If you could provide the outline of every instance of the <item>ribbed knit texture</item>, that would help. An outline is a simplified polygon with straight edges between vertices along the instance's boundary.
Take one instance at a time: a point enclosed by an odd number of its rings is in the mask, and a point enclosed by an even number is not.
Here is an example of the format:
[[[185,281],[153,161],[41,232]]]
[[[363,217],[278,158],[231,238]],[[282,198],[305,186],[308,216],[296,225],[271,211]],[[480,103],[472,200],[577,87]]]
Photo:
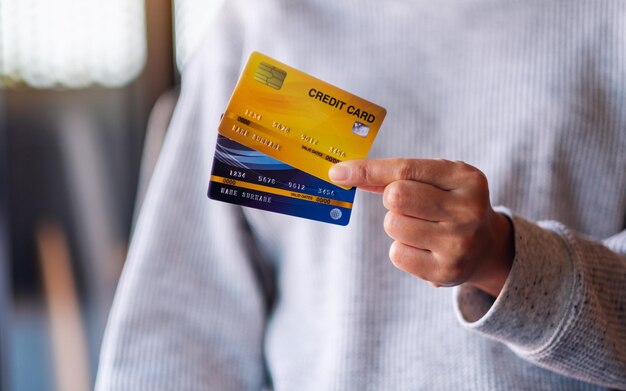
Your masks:
[[[205,41],[184,71],[182,95],[139,220],[106,333],[97,384],[97,390],[335,390],[587,390],[609,387],[626,388],[626,232],[626,91],[626,2],[620,0],[584,1],[393,0],[389,1],[340,0],[228,0]],[[383,231],[384,210],[380,196],[357,191],[351,225],[340,227],[220,203],[206,198],[217,125],[246,58],[255,49],[386,107],[389,113],[369,157],[440,157],[466,161],[484,171],[489,179],[492,203],[514,220],[516,258],[510,276],[497,300],[471,288],[439,289],[394,268],[387,258],[391,241]]]

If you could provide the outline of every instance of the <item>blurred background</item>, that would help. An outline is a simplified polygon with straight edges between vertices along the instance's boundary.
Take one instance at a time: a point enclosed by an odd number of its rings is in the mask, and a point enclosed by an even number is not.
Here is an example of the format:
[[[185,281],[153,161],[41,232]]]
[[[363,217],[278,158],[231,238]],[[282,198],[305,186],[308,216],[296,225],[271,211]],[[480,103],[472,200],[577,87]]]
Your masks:
[[[0,390],[87,390],[93,387],[101,340],[115,289],[123,264],[136,213],[141,203],[177,97],[177,87],[184,62],[197,46],[222,0],[0,0]]]

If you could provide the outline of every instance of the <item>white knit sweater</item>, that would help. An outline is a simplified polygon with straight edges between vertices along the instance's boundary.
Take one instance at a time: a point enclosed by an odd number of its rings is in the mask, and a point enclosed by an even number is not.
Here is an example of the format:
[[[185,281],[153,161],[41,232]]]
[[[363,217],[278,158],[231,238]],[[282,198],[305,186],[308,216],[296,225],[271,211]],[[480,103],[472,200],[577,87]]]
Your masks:
[[[196,55],[188,63],[183,76],[182,95],[140,217],[104,341],[97,388],[101,390],[455,390],[583,390],[607,387],[626,388],[626,191],[626,2],[619,0],[438,0],[228,0]],[[391,241],[383,232],[384,209],[379,195],[357,192],[350,226],[341,227],[215,202],[206,197],[218,122],[245,60],[255,49],[388,108],[387,117],[369,157],[439,157],[465,161],[483,170],[489,179],[492,203],[513,217],[516,257],[507,283],[496,301],[472,288],[439,289],[394,268],[387,258]]]

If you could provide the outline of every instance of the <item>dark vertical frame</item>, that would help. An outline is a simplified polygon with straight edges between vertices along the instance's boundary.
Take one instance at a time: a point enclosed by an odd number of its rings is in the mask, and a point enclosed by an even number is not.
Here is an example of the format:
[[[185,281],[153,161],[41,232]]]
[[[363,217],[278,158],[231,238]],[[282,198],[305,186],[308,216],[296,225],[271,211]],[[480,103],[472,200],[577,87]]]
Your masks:
[[[152,109],[161,95],[175,87],[178,81],[174,50],[174,39],[173,24],[174,20],[172,0],[145,0],[145,5],[147,57],[145,67],[135,82],[125,88],[129,110],[127,117],[137,131],[129,135],[129,159],[130,165],[127,170],[131,173],[127,178],[130,187],[136,190],[139,179],[141,160],[148,119]],[[132,216],[136,213],[134,201],[127,214]],[[132,224],[129,224],[127,233],[130,240]],[[136,193],[132,193],[132,199],[136,200]]]
[[[63,177],[59,174],[59,185],[54,188],[46,187],[46,182],[38,183],[27,175],[34,172],[41,175],[41,167],[46,165],[48,171],[58,174],[58,164],[48,165],[46,159],[57,157],[54,134],[68,107],[88,114],[99,128],[100,143],[107,153],[117,152],[120,163],[110,168],[116,191],[114,202],[118,209],[112,212],[122,220],[114,230],[124,240],[130,233],[131,221],[147,121],[151,109],[161,94],[175,86],[176,80],[172,25],[172,0],[145,0],[147,51],[146,65],[139,77],[127,86],[111,89],[96,86],[78,90],[37,90],[24,85],[13,85],[7,90],[0,89],[0,391],[7,390],[20,379],[10,362],[14,353],[11,349],[20,348],[12,339],[10,315],[14,305],[13,301],[22,292],[31,290],[38,294],[37,288],[22,284],[27,279],[36,280],[36,264],[29,269],[22,266],[34,264],[36,253],[15,221],[28,225],[34,220],[49,215],[60,220],[68,230],[68,238],[75,265],[88,330],[90,357],[95,368],[99,352],[102,324],[94,320],[95,300],[86,276],[89,271],[77,234],[76,212],[67,200],[68,189]],[[46,196],[32,205],[25,206],[21,199],[27,193],[33,194],[32,190],[47,191]],[[33,153],[33,163],[26,168],[16,163],[15,156],[26,150]],[[37,134],[41,135],[41,140],[32,142]],[[125,135],[119,131],[128,129]],[[28,218],[23,218],[26,209]],[[47,364],[45,356],[41,362]]]
[[[6,129],[4,113],[4,93],[0,88],[0,391],[4,390],[8,390],[8,385],[9,372],[7,366],[8,344],[8,339],[9,329],[11,325],[8,315],[10,307],[9,294],[9,261],[8,234],[7,235],[8,224],[7,213],[8,215],[7,200],[8,193],[7,168]]]

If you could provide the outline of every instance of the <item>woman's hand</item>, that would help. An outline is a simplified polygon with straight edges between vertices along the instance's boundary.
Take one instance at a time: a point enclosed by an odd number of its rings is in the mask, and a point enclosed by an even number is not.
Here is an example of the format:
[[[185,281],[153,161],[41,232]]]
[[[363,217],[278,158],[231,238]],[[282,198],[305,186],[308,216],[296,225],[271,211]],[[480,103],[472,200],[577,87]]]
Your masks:
[[[346,186],[356,186],[364,190],[383,194],[383,204],[388,211],[384,221],[384,230],[394,241],[390,248],[389,255],[394,265],[400,269],[430,282],[435,286],[451,286],[468,283],[473,285],[495,297],[499,294],[509,273],[514,255],[512,227],[507,217],[494,211],[490,203],[487,178],[480,170],[463,162],[425,159],[381,159],[377,160],[356,160],[339,163],[331,168],[329,174],[334,183]]]

